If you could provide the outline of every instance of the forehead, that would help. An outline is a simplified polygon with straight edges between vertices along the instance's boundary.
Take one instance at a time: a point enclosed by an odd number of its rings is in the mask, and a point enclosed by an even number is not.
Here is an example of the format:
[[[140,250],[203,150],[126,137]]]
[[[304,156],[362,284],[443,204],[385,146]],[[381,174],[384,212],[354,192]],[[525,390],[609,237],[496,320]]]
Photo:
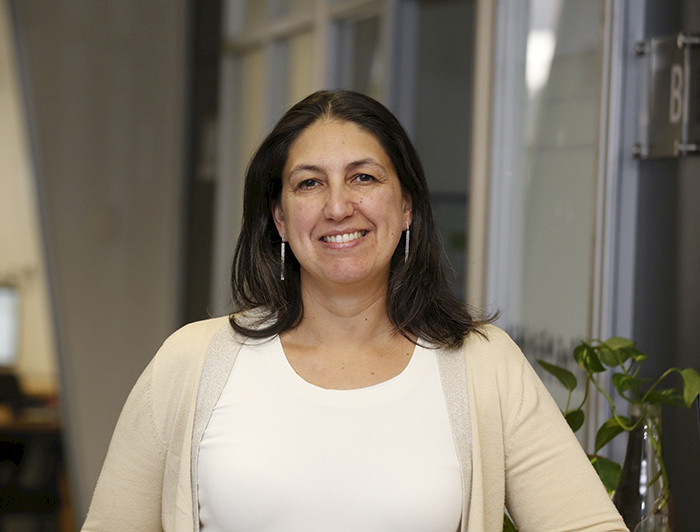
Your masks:
[[[312,158],[314,163],[321,163],[325,161],[329,164],[347,158],[365,158],[369,156],[393,169],[391,160],[381,144],[374,134],[352,122],[335,119],[324,118],[316,121],[303,130],[290,146],[285,167],[285,173],[298,164],[307,164]]]

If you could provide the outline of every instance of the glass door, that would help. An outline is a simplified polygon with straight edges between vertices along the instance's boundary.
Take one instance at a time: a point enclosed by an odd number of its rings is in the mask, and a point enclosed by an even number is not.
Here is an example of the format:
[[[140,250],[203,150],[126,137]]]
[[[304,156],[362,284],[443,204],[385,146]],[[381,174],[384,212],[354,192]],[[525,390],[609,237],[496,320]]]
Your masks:
[[[601,158],[601,114],[604,87],[606,2],[602,0],[582,2],[575,0],[508,0],[501,3],[497,16],[497,36],[493,112],[493,140],[491,150],[491,187],[486,302],[502,312],[500,323],[513,337],[531,360],[539,358],[576,370],[571,354],[575,345],[592,334],[595,303],[597,244],[601,235],[597,225],[601,207],[599,162]],[[541,376],[557,399],[563,402],[566,391],[546,375]]]

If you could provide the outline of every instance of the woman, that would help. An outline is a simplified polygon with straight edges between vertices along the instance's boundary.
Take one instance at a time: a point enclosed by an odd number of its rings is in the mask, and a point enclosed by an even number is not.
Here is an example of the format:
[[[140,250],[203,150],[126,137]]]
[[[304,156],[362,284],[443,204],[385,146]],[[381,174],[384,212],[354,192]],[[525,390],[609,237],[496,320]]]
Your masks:
[[[236,315],[188,325],[169,338],[136,384],[119,419],[83,530],[326,531],[501,531],[505,503],[520,530],[627,530],[553,401],[515,345],[501,330],[471,316],[447,289],[425,178],[415,150],[395,117],[372,98],[348,91],[319,91],[296,104],[280,120],[253,157],[246,176],[243,225],[234,258],[232,284]]]

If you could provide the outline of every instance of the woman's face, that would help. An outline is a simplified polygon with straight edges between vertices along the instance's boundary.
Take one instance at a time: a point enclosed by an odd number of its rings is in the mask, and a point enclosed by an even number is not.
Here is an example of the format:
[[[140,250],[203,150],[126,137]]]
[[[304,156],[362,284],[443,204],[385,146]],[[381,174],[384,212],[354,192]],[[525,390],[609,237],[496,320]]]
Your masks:
[[[411,214],[411,198],[403,192],[391,160],[375,137],[354,123],[332,119],[320,119],[305,129],[291,145],[283,172],[281,197],[273,208],[274,219],[280,235],[284,234],[300,264],[302,285],[307,289],[312,284],[320,288],[342,285],[357,287],[363,284],[376,289],[387,285],[390,261]]]

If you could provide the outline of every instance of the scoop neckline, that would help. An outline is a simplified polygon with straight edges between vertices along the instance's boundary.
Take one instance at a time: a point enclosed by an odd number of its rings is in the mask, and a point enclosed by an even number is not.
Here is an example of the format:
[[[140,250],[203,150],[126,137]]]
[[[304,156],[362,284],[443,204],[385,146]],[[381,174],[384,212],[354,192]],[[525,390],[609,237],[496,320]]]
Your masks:
[[[286,386],[295,392],[312,400],[320,400],[326,403],[330,401],[340,406],[359,406],[380,401],[389,400],[403,393],[412,387],[425,370],[425,358],[422,346],[416,345],[406,366],[400,373],[384,381],[369,386],[349,389],[341,389],[325,388],[309,382],[296,372],[290,363],[283,348],[279,334],[273,339],[272,346],[275,355],[271,359],[278,379]]]

